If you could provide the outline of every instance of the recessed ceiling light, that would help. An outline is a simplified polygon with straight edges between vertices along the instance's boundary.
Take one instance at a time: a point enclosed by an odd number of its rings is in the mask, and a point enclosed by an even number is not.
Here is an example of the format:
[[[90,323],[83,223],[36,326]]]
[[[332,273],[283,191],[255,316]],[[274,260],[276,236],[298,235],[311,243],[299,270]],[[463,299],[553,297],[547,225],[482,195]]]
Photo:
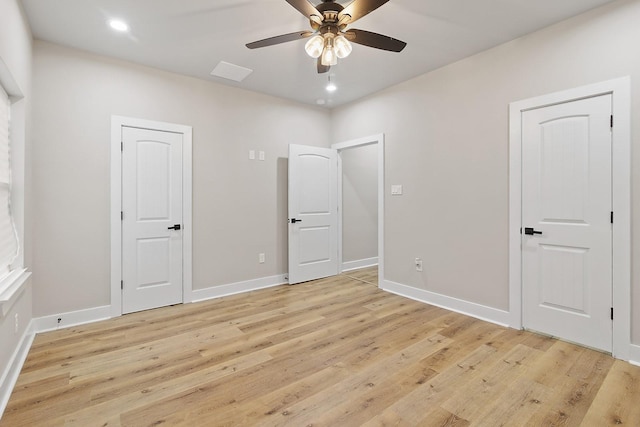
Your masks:
[[[120,20],[114,19],[109,21],[109,26],[114,30],[120,32],[127,32],[129,29],[129,27],[124,21]]]

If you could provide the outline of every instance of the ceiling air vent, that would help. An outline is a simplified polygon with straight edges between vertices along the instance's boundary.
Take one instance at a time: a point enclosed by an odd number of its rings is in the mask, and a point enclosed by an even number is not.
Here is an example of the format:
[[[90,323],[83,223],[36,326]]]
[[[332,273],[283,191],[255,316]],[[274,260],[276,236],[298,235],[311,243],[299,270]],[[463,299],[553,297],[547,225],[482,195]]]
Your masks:
[[[248,76],[253,72],[253,70],[233,64],[221,61],[214,69],[211,73],[212,77],[213,76],[235,81],[237,82],[241,82]]]

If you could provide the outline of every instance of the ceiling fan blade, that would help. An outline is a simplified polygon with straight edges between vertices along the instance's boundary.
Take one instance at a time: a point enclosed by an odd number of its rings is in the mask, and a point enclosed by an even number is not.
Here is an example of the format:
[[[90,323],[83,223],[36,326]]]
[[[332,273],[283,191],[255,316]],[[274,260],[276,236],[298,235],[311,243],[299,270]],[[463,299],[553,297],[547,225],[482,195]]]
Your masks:
[[[246,44],[246,48],[253,49],[260,48],[278,44],[284,43],[301,39],[307,38],[314,33],[310,31],[299,31],[296,32],[280,35],[257,41]]]
[[[316,7],[307,0],[286,0],[286,1],[308,19],[315,15],[316,16],[322,20],[322,14],[316,8]]]
[[[330,70],[330,66],[326,66],[321,63],[321,58],[318,58],[317,61],[317,70],[318,74],[326,73]]]
[[[351,17],[348,21],[348,23],[352,23],[358,19],[363,17],[388,2],[390,0],[355,0],[344,8],[339,14],[339,19],[345,15],[349,15]]]
[[[351,29],[344,33],[348,40],[352,42],[374,48],[395,52],[400,52],[405,48],[406,43],[397,39],[384,35],[363,30]]]

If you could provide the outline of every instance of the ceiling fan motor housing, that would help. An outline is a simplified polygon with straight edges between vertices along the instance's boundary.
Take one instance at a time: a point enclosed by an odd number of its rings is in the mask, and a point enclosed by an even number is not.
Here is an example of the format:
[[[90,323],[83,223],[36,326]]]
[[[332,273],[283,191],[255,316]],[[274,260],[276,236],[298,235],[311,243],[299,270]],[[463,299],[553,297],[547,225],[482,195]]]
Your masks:
[[[331,0],[327,1],[323,1],[323,3],[319,4],[316,8],[319,12],[323,13],[332,11],[336,13],[336,15],[344,9],[342,5]]]
[[[338,15],[345,8],[334,1],[330,0],[328,1],[324,1],[316,7],[317,11],[321,13],[321,17],[314,15],[310,16],[310,25],[314,31],[319,31],[323,34],[329,32],[337,34],[338,30],[346,27],[346,21],[343,25],[340,21],[342,17]],[[345,16],[343,20],[348,21],[349,16]],[[334,29],[330,27],[336,27]]]

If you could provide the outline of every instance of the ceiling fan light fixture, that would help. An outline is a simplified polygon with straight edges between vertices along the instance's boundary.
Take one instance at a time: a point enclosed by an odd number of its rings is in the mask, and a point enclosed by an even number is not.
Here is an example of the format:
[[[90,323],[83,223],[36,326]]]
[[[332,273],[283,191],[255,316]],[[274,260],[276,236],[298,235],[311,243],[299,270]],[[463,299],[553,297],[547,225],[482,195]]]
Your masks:
[[[338,59],[334,45],[334,37],[325,37],[325,43],[321,58],[321,64],[325,66],[332,66],[337,65]]]
[[[332,66],[337,65],[337,56],[335,52],[335,49],[331,47],[332,48],[326,47],[322,54],[321,64],[325,66]]]
[[[324,47],[324,39],[321,35],[317,35],[310,38],[305,45],[305,50],[310,57],[315,58],[320,57],[323,51]]]
[[[351,54],[353,48],[350,42],[344,37],[344,36],[340,35],[335,38],[334,42],[336,54],[337,58],[345,58]]]

